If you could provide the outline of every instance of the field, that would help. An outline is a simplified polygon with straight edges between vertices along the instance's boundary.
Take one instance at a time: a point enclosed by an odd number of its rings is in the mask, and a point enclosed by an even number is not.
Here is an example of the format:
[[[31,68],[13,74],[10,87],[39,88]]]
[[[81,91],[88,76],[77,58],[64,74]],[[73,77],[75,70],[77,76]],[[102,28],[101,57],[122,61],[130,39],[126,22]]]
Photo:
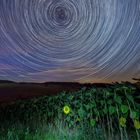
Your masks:
[[[38,83],[19,83],[8,81],[1,81],[0,79],[0,104],[3,103],[8,103],[12,101],[15,101],[21,99],[27,99],[31,98],[36,97],[47,95],[54,95],[58,94],[63,91],[72,92],[72,91],[76,91],[80,89],[85,85],[83,84],[84,85],[77,83],[73,83],[67,82],[69,83],[63,82],[56,82]]]
[[[88,86],[83,87],[79,90],[75,91],[64,91],[54,95],[49,94],[45,96],[38,97],[30,99],[16,101],[11,104],[1,104],[0,109],[0,140],[140,140],[140,88],[137,84],[123,83],[116,83],[111,85],[105,86]]]

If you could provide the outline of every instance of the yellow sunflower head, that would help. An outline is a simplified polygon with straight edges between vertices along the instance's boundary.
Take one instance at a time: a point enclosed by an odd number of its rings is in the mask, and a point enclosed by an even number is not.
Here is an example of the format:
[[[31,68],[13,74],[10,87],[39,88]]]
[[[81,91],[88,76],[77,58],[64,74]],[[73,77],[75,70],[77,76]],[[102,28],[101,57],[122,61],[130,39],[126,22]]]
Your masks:
[[[136,120],[134,120],[134,125],[135,129],[140,129],[140,121]]]
[[[126,118],[122,117],[119,119],[119,122],[120,126],[125,127],[126,125]]]
[[[70,112],[70,107],[69,106],[65,106],[63,107],[63,111],[65,114],[69,114]]]

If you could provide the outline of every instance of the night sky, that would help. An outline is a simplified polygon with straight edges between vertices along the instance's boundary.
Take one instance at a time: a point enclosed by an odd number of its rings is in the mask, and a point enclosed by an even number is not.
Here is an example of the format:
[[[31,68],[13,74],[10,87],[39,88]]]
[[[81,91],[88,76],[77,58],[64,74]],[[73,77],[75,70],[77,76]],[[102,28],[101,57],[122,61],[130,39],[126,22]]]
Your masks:
[[[33,82],[58,81],[89,82],[101,82],[124,81],[130,81],[133,77],[140,78],[140,0],[0,0],[0,79],[7,80]]]

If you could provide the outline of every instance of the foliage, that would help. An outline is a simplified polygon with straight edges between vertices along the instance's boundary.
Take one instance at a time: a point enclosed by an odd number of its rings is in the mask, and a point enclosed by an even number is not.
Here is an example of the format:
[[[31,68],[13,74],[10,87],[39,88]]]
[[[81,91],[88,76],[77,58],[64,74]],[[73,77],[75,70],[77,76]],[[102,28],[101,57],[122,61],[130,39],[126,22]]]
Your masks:
[[[22,124],[27,124],[32,126],[32,131],[35,132],[34,128],[35,128],[39,125],[35,124],[38,122],[40,123],[45,121],[47,126],[48,123],[52,123],[56,128],[55,120],[63,121],[63,125],[71,130],[75,128],[81,128],[85,136],[89,136],[89,130],[94,129],[102,128],[98,130],[103,130],[106,132],[103,137],[109,137],[114,138],[115,134],[121,134],[119,139],[123,138],[122,132],[124,131],[127,138],[127,130],[134,133],[138,139],[139,137],[140,122],[139,124],[140,116],[140,108],[139,95],[137,89],[133,86],[128,85],[124,84],[116,84],[109,87],[104,88],[98,87],[86,88],[82,88],[81,90],[71,93],[63,92],[57,95],[53,96],[48,96],[36,98],[28,100],[19,101],[11,105],[4,106],[0,107],[0,124],[1,122],[0,130],[5,131],[9,125],[9,124],[13,124],[19,122]],[[9,136],[13,135],[8,129],[7,133]]]

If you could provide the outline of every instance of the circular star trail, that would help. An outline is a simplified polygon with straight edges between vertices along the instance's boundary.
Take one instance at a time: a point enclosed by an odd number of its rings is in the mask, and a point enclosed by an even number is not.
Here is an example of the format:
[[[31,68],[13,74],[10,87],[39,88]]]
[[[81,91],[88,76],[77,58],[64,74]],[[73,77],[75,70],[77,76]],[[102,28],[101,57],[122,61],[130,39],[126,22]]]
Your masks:
[[[0,0],[0,78],[6,79],[29,81],[74,81],[87,82],[92,81],[94,82],[108,80],[117,80],[122,79],[127,80],[133,77],[140,76],[140,0],[63,0]]]

